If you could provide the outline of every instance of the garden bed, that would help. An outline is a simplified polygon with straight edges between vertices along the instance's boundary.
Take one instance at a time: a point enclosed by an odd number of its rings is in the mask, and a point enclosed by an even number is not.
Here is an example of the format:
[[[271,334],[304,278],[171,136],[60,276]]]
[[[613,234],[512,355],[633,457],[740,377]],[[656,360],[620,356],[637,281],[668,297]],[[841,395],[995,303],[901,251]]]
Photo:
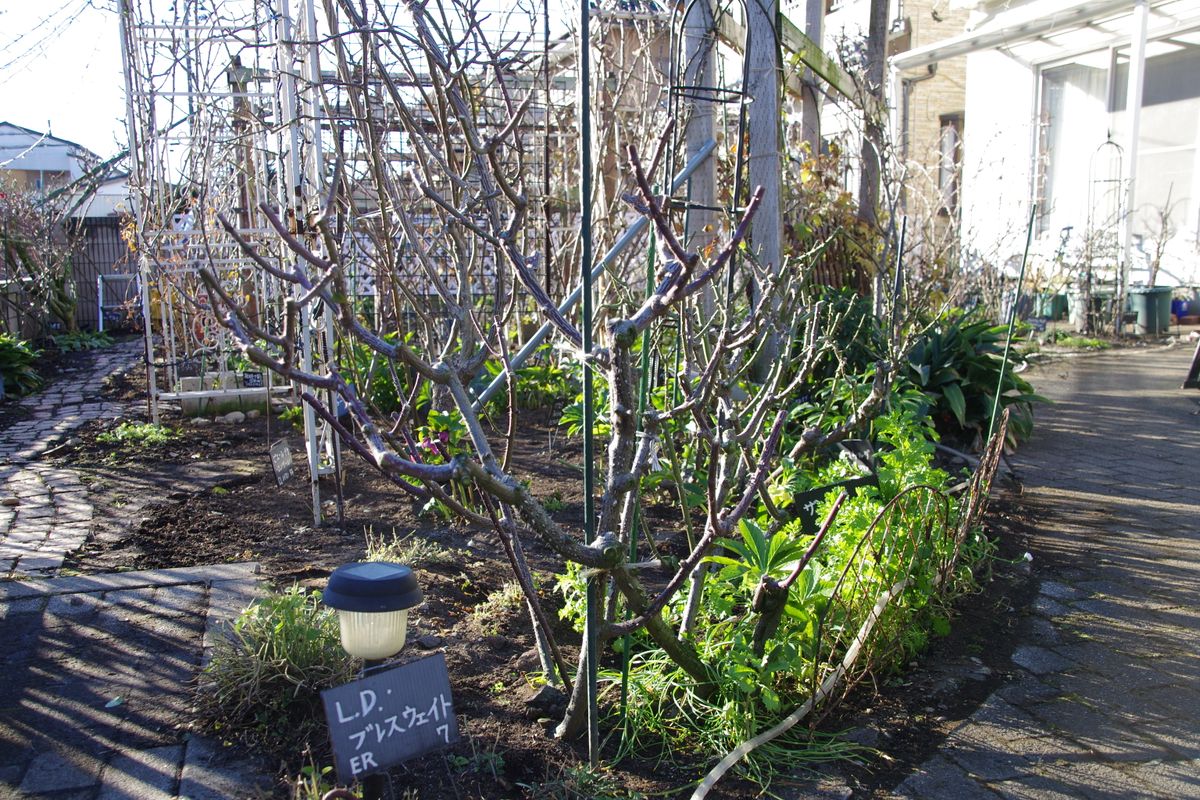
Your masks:
[[[257,560],[270,582],[283,589],[295,582],[317,589],[335,565],[362,558],[366,535],[416,534],[434,546],[416,550],[418,571],[427,599],[413,617],[410,655],[425,649],[445,650],[464,740],[446,753],[415,760],[396,773],[397,786],[421,786],[420,798],[481,797],[684,796],[707,763],[663,763],[627,758],[609,771],[587,772],[581,744],[559,742],[549,734],[562,709],[529,705],[538,666],[527,617],[519,604],[504,600],[503,587],[512,577],[491,532],[426,517],[358,458],[346,458],[345,520],[313,526],[307,471],[300,462],[290,483],[277,487],[267,454],[268,443],[286,436],[299,462],[303,438],[282,420],[262,417],[237,425],[194,425],[175,419],[181,436],[163,444],[131,447],[98,440],[104,428],[98,424],[79,430],[77,447],[59,457],[83,475],[97,504],[96,536],[64,566],[81,573]],[[952,722],[967,715],[1003,677],[1030,587],[1019,569],[999,562],[996,579],[962,603],[950,636],[935,640],[917,665],[904,676],[882,676],[857,688],[846,705],[819,726],[823,732],[845,732],[858,747],[853,758],[822,766],[839,786],[854,786],[856,796],[881,796],[937,747]],[[578,527],[582,511],[579,441],[567,439],[555,423],[556,413],[524,413],[513,454],[538,496],[559,498],[554,516],[567,526]],[[548,607],[557,608],[562,602],[552,588],[556,559],[533,539],[527,551]],[[679,555],[686,549],[667,508],[650,505],[661,550]],[[135,401],[141,385],[137,373],[114,379],[104,390],[108,398]],[[1024,546],[1019,526],[1008,521],[999,540],[1001,556],[1014,560]],[[753,785],[726,778],[719,796],[733,798],[759,796]],[[811,780],[812,774],[803,770],[775,781],[774,791]],[[322,481],[327,516],[336,516],[334,483]],[[574,639],[564,622],[557,633],[564,644]],[[294,774],[303,755],[297,752],[289,770]]]

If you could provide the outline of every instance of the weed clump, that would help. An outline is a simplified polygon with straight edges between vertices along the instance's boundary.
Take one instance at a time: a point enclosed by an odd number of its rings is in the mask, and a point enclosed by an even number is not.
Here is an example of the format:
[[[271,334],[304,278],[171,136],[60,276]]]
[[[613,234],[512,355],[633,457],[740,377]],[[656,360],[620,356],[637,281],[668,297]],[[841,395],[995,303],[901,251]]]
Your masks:
[[[366,561],[380,561],[403,564],[412,567],[453,566],[461,562],[461,556],[454,551],[443,546],[434,541],[412,534],[402,537],[393,532],[390,537],[381,534],[376,535],[369,526],[366,532]]]
[[[60,352],[79,352],[110,347],[114,344],[114,340],[108,333],[101,331],[93,331],[79,330],[51,337],[55,346]]]
[[[1112,347],[1109,342],[1095,338],[1076,335],[1067,335],[1057,337],[1054,342],[1057,345],[1064,348],[1086,350],[1103,350]]]
[[[503,624],[511,614],[522,606],[524,601],[524,596],[519,584],[514,581],[507,582],[499,589],[490,593],[485,600],[477,605],[472,609],[471,616],[474,621],[486,635],[499,635]]]
[[[124,446],[132,448],[149,447],[165,444],[180,437],[179,432],[169,427],[154,423],[122,422],[111,430],[98,434],[96,438],[99,442]]]
[[[217,736],[288,759],[309,747],[324,747],[324,719],[320,697],[321,690],[350,681],[356,674],[358,663],[346,655],[340,644],[338,622],[333,611],[321,605],[320,598],[295,585],[287,591],[262,598],[243,612],[234,623],[231,634],[216,645],[212,659],[202,673],[197,705],[200,718]]]

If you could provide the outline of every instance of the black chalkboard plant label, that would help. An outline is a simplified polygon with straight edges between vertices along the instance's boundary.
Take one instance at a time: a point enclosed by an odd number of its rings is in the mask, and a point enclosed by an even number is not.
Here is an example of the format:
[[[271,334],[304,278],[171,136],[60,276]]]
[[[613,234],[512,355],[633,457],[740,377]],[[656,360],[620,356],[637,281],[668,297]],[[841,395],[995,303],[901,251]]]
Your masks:
[[[286,439],[281,439],[270,445],[270,455],[272,467],[278,486],[282,486],[291,478],[294,468],[292,456]]]
[[[404,761],[447,746],[459,739],[445,658],[440,652],[412,662],[376,673],[344,685],[323,691],[322,698],[334,752],[338,782],[347,785],[369,774],[381,771]]]

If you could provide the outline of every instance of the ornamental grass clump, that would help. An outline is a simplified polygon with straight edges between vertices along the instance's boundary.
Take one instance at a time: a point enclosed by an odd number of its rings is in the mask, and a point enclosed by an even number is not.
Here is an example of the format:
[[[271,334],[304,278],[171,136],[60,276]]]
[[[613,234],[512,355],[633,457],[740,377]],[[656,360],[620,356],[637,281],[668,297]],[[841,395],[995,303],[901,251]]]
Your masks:
[[[217,642],[211,661],[202,673],[198,695],[198,712],[207,727],[222,738],[289,759],[307,748],[324,749],[326,736],[320,691],[350,681],[356,674],[358,662],[347,655],[340,645],[338,624],[335,613],[321,604],[319,597],[295,586],[283,593],[265,596],[246,609],[235,621],[229,636]]]

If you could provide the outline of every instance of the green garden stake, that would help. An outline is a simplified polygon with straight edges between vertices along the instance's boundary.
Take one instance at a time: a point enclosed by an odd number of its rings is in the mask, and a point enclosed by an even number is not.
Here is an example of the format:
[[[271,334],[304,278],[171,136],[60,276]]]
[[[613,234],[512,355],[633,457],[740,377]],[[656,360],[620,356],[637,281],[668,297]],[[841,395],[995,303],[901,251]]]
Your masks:
[[[651,339],[649,329],[643,331],[641,345],[638,408],[637,420],[639,424],[644,419],[648,402]],[[620,713],[623,725],[626,719],[628,704],[628,686],[631,639],[631,634],[625,634],[622,639],[622,655]],[[649,237],[647,252],[646,279],[645,297],[649,297],[653,290],[656,254],[656,239],[653,235]],[[641,525],[640,503],[635,502],[630,530],[628,555],[631,562],[637,562],[637,534]],[[640,485],[632,491],[640,492]]]
[[[590,203],[593,185],[590,94],[590,2],[580,0],[580,66],[579,89],[580,111],[580,174],[582,326],[583,386],[584,534],[585,542],[590,543],[595,539],[594,480],[594,400],[593,373],[591,364],[593,308],[591,273],[592,257],[592,211]],[[599,764],[598,695],[598,626],[596,578],[590,578],[588,582],[586,620],[586,677],[589,763],[593,768]]]
[[[1001,400],[1001,395],[1006,373],[1015,323],[1018,302],[1026,270],[1038,206],[1036,202],[1032,204],[1027,230],[1027,236],[1018,280],[1009,314],[1006,340],[997,388],[995,393],[989,426],[987,440],[990,441],[994,432]]]

